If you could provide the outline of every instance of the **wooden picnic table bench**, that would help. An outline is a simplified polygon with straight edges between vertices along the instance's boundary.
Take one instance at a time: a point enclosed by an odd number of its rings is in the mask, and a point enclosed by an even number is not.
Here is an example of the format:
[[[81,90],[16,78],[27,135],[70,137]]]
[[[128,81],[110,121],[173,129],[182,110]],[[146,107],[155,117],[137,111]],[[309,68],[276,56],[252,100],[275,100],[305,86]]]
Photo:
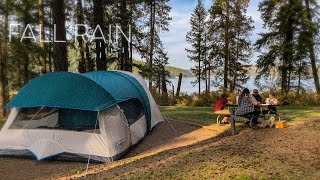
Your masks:
[[[240,107],[236,104],[227,104],[226,106],[229,110],[230,111],[231,123],[231,131],[232,135],[235,135],[236,133],[236,124],[235,126],[236,121],[236,117],[244,117],[250,120],[249,126],[250,125],[252,128],[252,120],[255,118],[265,118],[266,116],[266,114],[252,115],[236,115],[236,110]],[[256,106],[261,108],[271,106],[267,104],[261,104],[258,106]],[[222,115],[226,115],[224,114],[218,114],[217,120],[217,124],[219,122],[218,117]],[[276,113],[271,113],[274,114],[277,116],[278,116],[280,122],[280,116],[279,114],[275,112]],[[271,105],[274,106],[281,106],[279,105]],[[261,112],[262,114],[262,109]]]

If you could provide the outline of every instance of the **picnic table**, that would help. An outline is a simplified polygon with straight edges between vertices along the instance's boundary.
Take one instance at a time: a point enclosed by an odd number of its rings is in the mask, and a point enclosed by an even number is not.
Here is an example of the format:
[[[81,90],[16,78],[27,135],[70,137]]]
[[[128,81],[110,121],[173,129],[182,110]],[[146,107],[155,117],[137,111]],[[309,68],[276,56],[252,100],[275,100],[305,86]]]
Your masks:
[[[235,135],[236,133],[236,124],[235,126],[236,120],[236,113],[235,115],[236,110],[240,107],[236,104],[227,104],[226,107],[228,107],[230,111],[231,123],[231,131],[232,135]],[[270,106],[270,104],[261,104],[258,106],[255,107],[259,107],[261,108]],[[271,105],[274,106],[280,106],[278,105]]]

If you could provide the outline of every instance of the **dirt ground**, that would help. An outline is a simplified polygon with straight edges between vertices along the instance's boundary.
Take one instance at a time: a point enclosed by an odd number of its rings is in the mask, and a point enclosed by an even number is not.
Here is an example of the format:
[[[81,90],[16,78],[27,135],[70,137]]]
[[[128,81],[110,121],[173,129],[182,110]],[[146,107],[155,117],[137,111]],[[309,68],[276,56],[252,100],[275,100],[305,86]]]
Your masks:
[[[151,153],[155,153],[176,147],[184,146],[198,142],[209,138],[215,135],[210,130],[200,131],[196,131],[201,128],[199,126],[191,125],[175,121],[167,121],[162,123],[155,127],[152,133],[144,138],[142,142],[132,149],[133,150],[126,155],[121,159],[127,159],[132,157],[139,158],[139,154],[143,153],[145,157],[145,155]],[[39,162],[33,159],[10,158],[6,158],[0,157],[0,179],[32,179],[39,178],[37,179],[50,178],[57,178],[63,175],[70,174],[78,174],[84,172],[88,163],[69,162],[43,161]],[[89,164],[90,169],[94,169],[103,166],[100,164]],[[109,163],[110,165],[115,163]]]
[[[162,179],[166,178],[183,179],[203,179],[207,178],[222,179],[231,179],[236,178],[240,179],[251,178],[255,179],[264,178],[270,179],[274,178],[285,179],[320,179],[320,120],[311,120],[307,122],[290,122],[290,127],[285,129],[268,128],[264,129],[239,128],[240,133],[235,136],[230,136],[229,126],[220,127],[216,125],[205,127],[201,127],[180,122],[174,121],[169,121],[161,124],[136,147],[121,160],[116,162],[105,164],[90,164],[87,176],[88,179]],[[53,162],[51,161],[39,162],[34,160],[24,159],[0,158],[0,179],[31,179],[57,178],[66,179],[83,177],[85,174],[86,163]]]

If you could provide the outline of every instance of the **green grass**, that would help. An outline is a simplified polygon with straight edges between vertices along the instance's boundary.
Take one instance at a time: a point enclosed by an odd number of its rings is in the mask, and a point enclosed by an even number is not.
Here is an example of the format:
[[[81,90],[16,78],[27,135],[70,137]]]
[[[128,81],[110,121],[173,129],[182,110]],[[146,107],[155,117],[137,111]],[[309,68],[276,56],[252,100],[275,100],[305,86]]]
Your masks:
[[[213,113],[213,108],[207,107],[186,107],[168,106],[170,107],[165,107],[161,109],[161,111],[164,117],[172,119],[186,121],[199,123],[204,124],[208,123],[212,123],[216,117],[215,115],[213,118],[212,111]]]
[[[256,141],[254,137],[248,141],[244,138],[247,134],[264,136],[259,131],[251,130],[246,131],[242,136],[229,137],[228,141],[222,137],[221,141],[209,140],[193,147],[192,150],[184,151],[180,151],[176,156],[164,163],[166,165],[156,165],[159,167],[149,170],[142,169],[126,176],[122,179],[224,179],[247,180],[255,179],[259,180],[272,179],[319,179],[320,173],[317,168],[313,167],[308,158],[294,159],[290,158],[296,158],[287,155],[291,153],[298,153],[300,141],[297,141],[298,146],[293,143],[285,144],[285,139],[294,132],[299,137],[300,131],[296,129],[287,134],[285,130],[273,131],[279,135],[285,135],[283,143],[286,145],[279,144],[274,146],[278,148],[275,154],[268,150],[267,146],[272,145],[273,141],[268,141],[264,142],[260,139]],[[178,120],[195,122],[204,124],[215,121],[211,115],[213,107],[176,107],[170,106],[168,107],[162,107],[161,111],[165,117]],[[279,108],[279,112],[282,118],[289,121],[303,121],[320,119],[320,107],[304,107],[284,106]],[[304,131],[309,130],[316,134],[319,126],[318,123],[311,125],[312,129],[308,126],[302,126]],[[301,153],[302,158],[310,147],[304,147]],[[271,135],[266,128],[264,130],[267,138]],[[249,145],[253,143],[256,145]],[[290,148],[296,149],[295,151]]]
[[[213,107],[183,107],[173,106],[169,106],[167,107],[163,107],[161,110],[162,114],[167,118],[184,121],[193,122],[199,123],[205,125],[211,124],[216,122],[216,116],[211,114],[213,113]],[[320,117],[320,107],[318,106],[285,106],[283,107],[279,107],[279,112],[283,120],[294,121],[309,119]],[[0,120],[0,129],[3,125],[4,123],[5,122]]]
[[[216,122],[216,116],[212,115],[213,111],[213,107],[185,107],[170,106],[166,107],[163,107],[161,110],[162,114],[167,118],[178,120],[193,122],[194,122],[206,125],[211,124]],[[282,107],[278,107],[278,110],[280,114],[282,120],[295,121],[316,118],[320,117],[320,107],[318,106],[284,106]]]

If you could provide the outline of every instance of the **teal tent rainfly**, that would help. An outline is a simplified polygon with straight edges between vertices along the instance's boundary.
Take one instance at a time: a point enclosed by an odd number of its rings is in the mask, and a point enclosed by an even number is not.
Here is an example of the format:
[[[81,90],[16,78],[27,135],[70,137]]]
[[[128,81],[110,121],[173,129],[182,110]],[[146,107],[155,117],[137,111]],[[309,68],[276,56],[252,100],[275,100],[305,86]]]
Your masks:
[[[11,109],[11,113],[0,133],[0,156],[33,156],[38,160],[56,157],[60,159],[85,160],[90,159],[100,162],[109,162],[119,159],[128,149],[142,140],[145,136],[155,125],[164,120],[157,105],[151,95],[144,80],[141,76],[127,72],[121,71],[95,71],[81,74],[66,72],[57,72],[45,74],[34,79],[24,86],[6,107]]]
[[[53,73],[50,73],[36,78],[24,86],[14,98],[5,108],[10,108],[17,107],[15,108],[38,107],[48,107],[65,108],[74,109],[95,111],[99,111],[105,108],[116,104],[116,101],[111,94],[95,82],[83,76],[77,74],[66,72],[57,72]]]
[[[151,125],[150,123],[151,121],[151,111],[150,104],[147,93],[146,92],[142,85],[133,77],[127,74],[117,71],[92,71],[94,72],[89,72],[82,75],[92,80],[101,86],[112,95],[117,102],[118,103],[131,99],[137,98],[143,105],[146,111],[146,115],[148,126],[149,129]]]

